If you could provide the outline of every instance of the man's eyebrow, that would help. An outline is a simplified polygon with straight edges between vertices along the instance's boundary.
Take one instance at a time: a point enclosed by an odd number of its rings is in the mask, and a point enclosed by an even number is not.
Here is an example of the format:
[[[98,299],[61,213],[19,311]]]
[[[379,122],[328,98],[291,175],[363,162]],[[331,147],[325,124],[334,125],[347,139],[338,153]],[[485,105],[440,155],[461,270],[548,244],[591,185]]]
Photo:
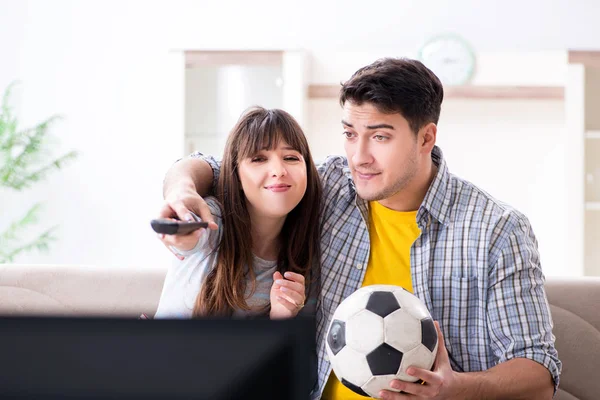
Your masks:
[[[367,126],[366,128],[371,130],[378,129],[382,129],[382,128],[394,130],[394,128],[392,125],[386,124],[379,124],[375,125]]]
[[[385,128],[388,129],[395,130],[395,128],[391,125],[381,123],[383,124],[379,124],[366,126],[366,128],[370,130],[381,129]],[[346,126],[352,128],[353,128],[353,125],[343,120],[342,119],[341,123]]]

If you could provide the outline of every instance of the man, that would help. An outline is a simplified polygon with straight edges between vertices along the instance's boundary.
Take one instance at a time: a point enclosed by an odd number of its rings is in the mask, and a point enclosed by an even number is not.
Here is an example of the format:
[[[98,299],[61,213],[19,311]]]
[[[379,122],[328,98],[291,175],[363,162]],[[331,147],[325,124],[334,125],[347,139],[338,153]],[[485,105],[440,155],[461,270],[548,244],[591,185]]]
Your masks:
[[[383,59],[358,70],[342,87],[339,100],[343,108],[342,125],[347,158],[330,156],[319,169],[324,187],[321,290],[317,315],[317,338],[319,361],[319,383],[312,395],[329,399],[361,398],[337,382],[326,356],[324,336],[332,315],[340,302],[361,286],[373,284],[396,284],[412,291],[424,302],[439,325],[440,346],[433,370],[408,369],[425,384],[391,381],[390,389],[403,392],[381,391],[384,399],[434,398],[439,399],[481,399],[496,398],[551,399],[558,384],[561,365],[554,347],[551,318],[544,290],[537,243],[527,218],[511,207],[496,200],[470,183],[450,174],[440,149],[435,146],[443,89],[437,77],[419,61],[404,59]],[[174,164],[165,180],[166,204],[161,216],[176,214],[184,218],[190,209],[199,212],[204,220],[212,219],[198,193],[207,193],[218,171],[218,164],[210,157],[192,158]],[[174,244],[177,238],[165,237],[165,245]]]

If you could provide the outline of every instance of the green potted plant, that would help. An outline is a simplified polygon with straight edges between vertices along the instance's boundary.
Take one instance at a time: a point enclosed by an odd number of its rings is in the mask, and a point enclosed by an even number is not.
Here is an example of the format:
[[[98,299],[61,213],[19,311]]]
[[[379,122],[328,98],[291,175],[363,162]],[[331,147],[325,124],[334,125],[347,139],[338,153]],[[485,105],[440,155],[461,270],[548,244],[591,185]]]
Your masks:
[[[49,145],[48,141],[50,128],[61,116],[53,115],[42,122],[30,128],[21,129],[9,103],[11,92],[15,84],[9,85],[4,94],[0,111],[0,190],[24,191],[36,183],[44,180],[49,173],[60,169],[68,162],[74,160],[77,156],[77,152],[71,151],[61,156],[54,158],[49,155]],[[53,233],[56,227],[44,229],[41,234],[37,234],[32,238],[26,236],[26,231],[34,225],[38,224],[42,203],[36,202],[26,212],[8,223],[7,227],[0,226],[0,263],[12,262],[18,254],[34,250],[47,250],[51,242],[56,239]],[[5,208],[3,214],[10,215]],[[3,208],[0,199],[0,209]]]

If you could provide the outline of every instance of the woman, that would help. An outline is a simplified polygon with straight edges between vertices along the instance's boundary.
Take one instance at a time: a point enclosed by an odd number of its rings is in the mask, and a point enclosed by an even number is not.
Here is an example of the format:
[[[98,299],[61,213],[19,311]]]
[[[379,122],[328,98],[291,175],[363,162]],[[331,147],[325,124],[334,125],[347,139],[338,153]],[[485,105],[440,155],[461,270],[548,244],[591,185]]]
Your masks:
[[[276,109],[253,108],[242,116],[228,137],[222,161],[215,198],[208,198],[207,202],[219,226],[218,230],[204,230],[196,242],[184,243],[175,251],[186,258],[168,271],[155,318],[185,318],[207,316],[247,316],[268,315],[272,318],[292,318],[305,306],[306,295],[316,293],[316,279],[319,261],[319,220],[321,185],[304,133],[293,117],[284,111]],[[313,304],[316,297],[310,296]]]

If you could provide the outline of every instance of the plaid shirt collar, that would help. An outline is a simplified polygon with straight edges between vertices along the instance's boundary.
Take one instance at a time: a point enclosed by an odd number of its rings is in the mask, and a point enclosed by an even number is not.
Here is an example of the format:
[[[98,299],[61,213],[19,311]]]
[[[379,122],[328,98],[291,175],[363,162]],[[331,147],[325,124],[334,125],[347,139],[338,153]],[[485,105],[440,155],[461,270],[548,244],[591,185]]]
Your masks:
[[[428,223],[428,215],[435,219],[443,225],[448,225],[453,204],[451,193],[450,176],[442,151],[438,146],[434,146],[432,153],[432,160],[438,171],[431,184],[425,196],[417,214],[417,223],[421,226],[426,226]]]

